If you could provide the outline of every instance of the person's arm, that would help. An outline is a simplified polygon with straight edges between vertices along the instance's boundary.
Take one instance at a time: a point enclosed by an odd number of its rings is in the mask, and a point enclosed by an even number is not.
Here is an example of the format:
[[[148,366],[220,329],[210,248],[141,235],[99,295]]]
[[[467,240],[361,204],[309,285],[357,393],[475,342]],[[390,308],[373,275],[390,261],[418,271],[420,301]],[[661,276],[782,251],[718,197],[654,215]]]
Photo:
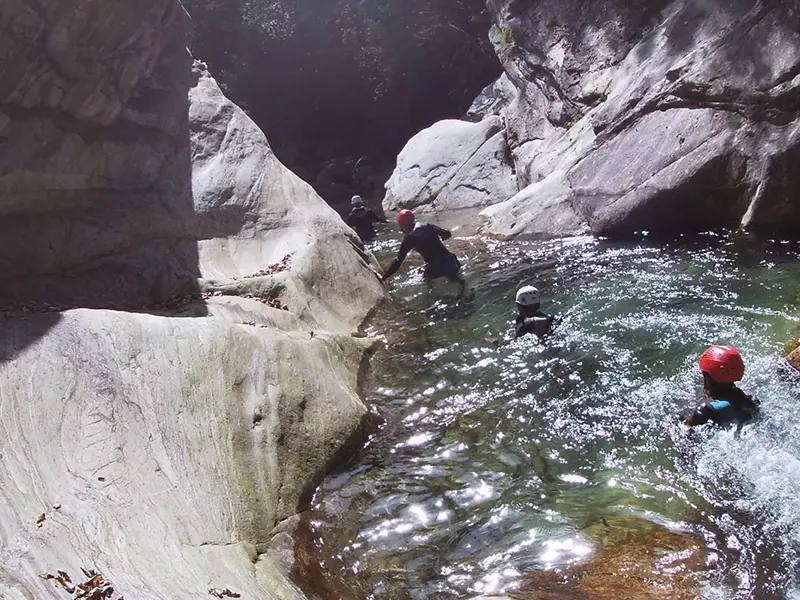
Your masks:
[[[525,320],[520,316],[518,316],[515,322],[515,334],[514,338],[515,340],[527,334],[527,331],[525,325]]]
[[[540,336],[539,334],[540,339],[544,339],[551,335],[553,332],[555,320],[555,317],[547,315],[545,315],[546,323],[546,327],[544,332]]]
[[[369,212],[369,217],[372,223],[388,223],[388,219],[384,218],[382,218],[378,215],[374,211],[370,209]]]
[[[397,257],[381,278],[382,282],[394,275],[400,267],[408,254],[412,248],[412,244],[407,235],[401,244]]]
[[[437,226],[432,224],[431,226],[440,239],[444,240],[448,240],[452,235],[450,231]]]
[[[684,420],[684,424],[690,427],[702,425],[712,421],[712,414],[713,410],[707,402],[696,409],[695,411]]]
[[[355,211],[351,211],[345,220],[346,224],[352,228],[353,226],[352,220],[355,213],[353,212]]]

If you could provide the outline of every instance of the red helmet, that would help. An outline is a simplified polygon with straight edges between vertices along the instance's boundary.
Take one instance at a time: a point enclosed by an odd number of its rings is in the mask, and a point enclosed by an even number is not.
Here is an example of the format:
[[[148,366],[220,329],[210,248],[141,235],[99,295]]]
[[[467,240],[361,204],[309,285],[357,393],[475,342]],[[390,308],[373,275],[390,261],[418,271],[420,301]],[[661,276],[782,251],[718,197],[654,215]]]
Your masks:
[[[401,226],[412,226],[415,222],[415,216],[413,211],[409,209],[403,209],[398,212],[396,218],[396,222]]]
[[[739,353],[735,348],[715,345],[708,348],[702,355],[699,361],[699,365],[701,372],[708,374],[711,379],[718,383],[733,383],[739,381],[743,378],[745,369],[742,359]]]

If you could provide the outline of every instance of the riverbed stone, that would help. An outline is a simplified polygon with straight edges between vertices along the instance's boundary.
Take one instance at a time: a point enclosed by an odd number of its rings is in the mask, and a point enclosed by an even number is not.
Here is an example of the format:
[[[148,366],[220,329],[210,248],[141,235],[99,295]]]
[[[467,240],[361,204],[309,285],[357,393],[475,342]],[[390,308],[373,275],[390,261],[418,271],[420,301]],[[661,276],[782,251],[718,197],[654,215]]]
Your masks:
[[[609,516],[580,532],[596,544],[596,550],[587,560],[555,570],[549,570],[527,576],[514,597],[520,600],[574,598],[584,600],[616,600],[623,598],[634,600],[689,600],[700,596],[694,575],[706,569],[703,553],[694,537],[683,533],[669,530],[657,524],[632,518]]]
[[[787,355],[787,362],[799,372],[800,372],[800,346],[799,346]]]

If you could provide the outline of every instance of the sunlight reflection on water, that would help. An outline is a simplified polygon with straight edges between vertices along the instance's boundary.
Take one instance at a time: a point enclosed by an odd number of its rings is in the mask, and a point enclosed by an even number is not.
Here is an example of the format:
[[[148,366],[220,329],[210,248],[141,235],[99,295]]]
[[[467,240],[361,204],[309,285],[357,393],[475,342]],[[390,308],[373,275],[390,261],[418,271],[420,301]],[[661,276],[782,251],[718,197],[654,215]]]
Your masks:
[[[781,375],[782,363],[772,357],[799,331],[800,273],[797,250],[717,238],[680,245],[610,244],[584,238],[538,244],[500,245],[487,241],[490,252],[471,252],[466,273],[476,293],[473,301],[457,301],[445,290],[425,304],[418,270],[408,271],[394,286],[392,306],[373,324],[372,334],[384,336],[390,348],[375,357],[375,384],[367,398],[378,406],[388,421],[352,470],[328,479],[316,494],[312,513],[316,529],[336,556],[339,571],[356,598],[458,598],[504,591],[524,575],[590,560],[599,547],[613,547],[640,523],[688,536],[704,547],[704,572],[697,575],[706,597],[791,597],[800,541],[800,427],[795,417],[800,388]],[[702,431],[687,437],[677,423],[677,415],[701,400],[695,358],[709,342],[738,345],[748,366],[743,388],[760,396],[767,416],[739,431]],[[535,282],[547,297],[544,309],[564,316],[547,345],[530,338],[509,340],[514,291],[521,282]],[[665,554],[658,566],[664,574],[679,573],[689,556],[678,550]]]

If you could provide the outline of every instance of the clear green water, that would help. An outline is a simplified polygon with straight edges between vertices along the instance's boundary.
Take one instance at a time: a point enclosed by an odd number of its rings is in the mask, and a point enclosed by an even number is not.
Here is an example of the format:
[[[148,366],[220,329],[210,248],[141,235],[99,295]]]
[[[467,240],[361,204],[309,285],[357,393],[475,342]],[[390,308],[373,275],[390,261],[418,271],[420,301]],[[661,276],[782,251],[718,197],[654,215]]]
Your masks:
[[[386,422],[345,471],[329,478],[316,493],[311,518],[324,568],[361,598],[466,598],[513,588],[526,575],[591,559],[602,540],[592,533],[607,519],[653,522],[694,537],[704,549],[704,564],[697,576],[705,598],[793,598],[800,545],[800,386],[778,358],[789,339],[800,337],[800,253],[795,245],[712,236],[662,246],[648,243],[615,244],[587,239],[524,245],[498,244],[481,240],[453,242],[476,297],[469,302],[438,293],[426,299],[418,269],[405,267],[392,284],[393,301],[376,319],[369,334],[387,341],[374,360],[374,377],[367,397]],[[739,430],[709,430],[686,435],[676,417],[702,400],[695,359],[709,343],[731,343],[741,350],[748,368],[742,387],[762,399],[763,417]],[[532,283],[544,290],[546,311],[567,315],[544,346],[529,338],[497,347],[486,338],[508,336],[514,315],[513,294],[520,283]],[[377,255],[388,258],[398,242],[387,241]]]

